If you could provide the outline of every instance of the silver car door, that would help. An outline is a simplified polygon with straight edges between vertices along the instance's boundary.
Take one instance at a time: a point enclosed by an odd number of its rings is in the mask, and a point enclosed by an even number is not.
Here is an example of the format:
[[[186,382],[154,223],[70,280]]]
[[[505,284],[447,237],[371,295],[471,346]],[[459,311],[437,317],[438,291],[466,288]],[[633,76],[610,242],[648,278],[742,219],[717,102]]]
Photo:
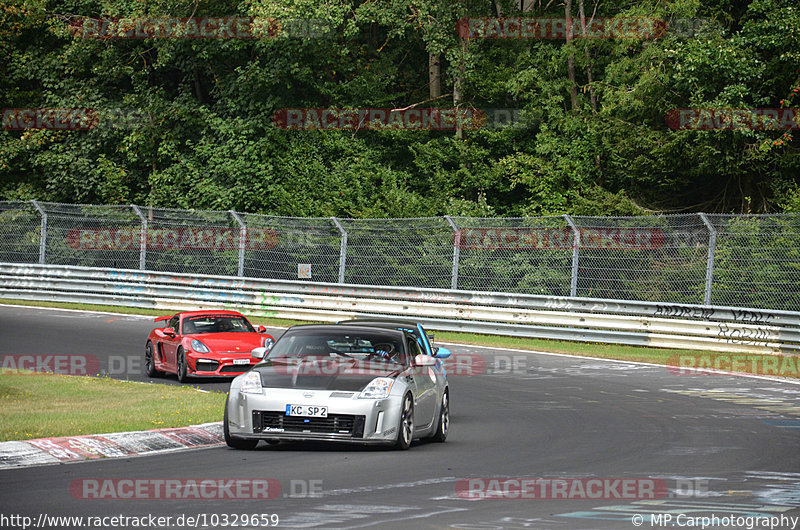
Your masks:
[[[437,400],[436,375],[432,367],[412,365],[411,372],[415,390],[415,423],[418,428],[427,427],[433,422]],[[422,353],[416,340],[412,338],[407,341],[408,351],[410,355],[410,360],[413,364],[414,357]]]

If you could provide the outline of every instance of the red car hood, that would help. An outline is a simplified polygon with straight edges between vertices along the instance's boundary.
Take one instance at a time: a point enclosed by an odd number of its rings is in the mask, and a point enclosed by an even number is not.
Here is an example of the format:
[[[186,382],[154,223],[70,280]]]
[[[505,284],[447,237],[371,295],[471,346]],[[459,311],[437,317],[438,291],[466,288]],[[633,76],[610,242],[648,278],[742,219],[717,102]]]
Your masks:
[[[193,334],[186,337],[199,340],[215,353],[224,352],[249,352],[255,348],[262,347],[265,335],[257,333],[230,332],[232,333],[221,333]]]

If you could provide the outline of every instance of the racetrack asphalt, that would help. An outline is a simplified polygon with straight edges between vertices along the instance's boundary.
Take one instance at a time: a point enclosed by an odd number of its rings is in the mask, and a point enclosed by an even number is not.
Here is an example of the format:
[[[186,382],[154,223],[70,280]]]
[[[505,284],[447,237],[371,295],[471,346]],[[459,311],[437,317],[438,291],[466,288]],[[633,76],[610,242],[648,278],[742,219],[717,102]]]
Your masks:
[[[243,528],[264,528],[268,519],[253,516],[278,514],[281,527],[316,528],[446,528],[631,529],[641,520],[643,528],[700,528],[700,517],[718,516],[707,528],[744,528],[747,521],[769,520],[788,529],[800,515],[800,384],[746,377],[677,375],[662,367],[465,346],[451,346],[455,355],[472,361],[470,370],[451,370],[452,425],[446,444],[417,442],[406,452],[349,446],[314,444],[261,445],[255,451],[237,451],[221,446],[151,456],[0,470],[0,528],[22,528],[3,516],[19,515],[44,524],[53,516],[114,517],[172,516],[169,528],[220,527],[250,517]],[[0,306],[0,354],[78,354],[98,356],[101,374],[142,381],[141,362],[146,335],[153,326],[152,318]],[[620,484],[650,485],[658,485],[659,497],[626,495]],[[200,381],[193,384],[207,390],[227,390],[228,381]],[[254,483],[269,482],[269,499],[254,499]],[[543,479],[520,496],[516,479]],[[191,488],[204,479],[235,486],[228,488]],[[178,384],[173,376],[154,380],[157,384]],[[589,496],[590,480],[605,485]],[[63,523],[39,527],[72,528],[78,524]],[[469,492],[486,494],[490,499],[470,499]],[[163,481],[181,485],[167,492]],[[186,517],[200,517],[197,525],[187,524]],[[120,527],[108,518],[102,528]],[[551,486],[559,478],[566,491]]]

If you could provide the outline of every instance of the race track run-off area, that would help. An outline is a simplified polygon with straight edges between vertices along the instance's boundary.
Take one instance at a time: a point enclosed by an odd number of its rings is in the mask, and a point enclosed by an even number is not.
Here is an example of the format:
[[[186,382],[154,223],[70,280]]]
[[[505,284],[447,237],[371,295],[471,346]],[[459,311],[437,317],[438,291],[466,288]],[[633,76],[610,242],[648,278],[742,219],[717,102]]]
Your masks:
[[[268,527],[319,528],[605,529],[666,528],[800,528],[800,385],[772,378],[677,374],[666,367],[472,346],[447,345],[455,353],[481,369],[450,371],[451,429],[446,443],[415,442],[408,451],[312,443],[261,444],[253,451],[231,450],[224,443],[147,455],[0,469],[0,528],[120,528],[264,528]],[[0,307],[0,355],[96,355],[101,373],[114,378],[147,381],[142,369],[144,342],[153,325],[152,318],[6,306]],[[192,382],[205,391],[226,391],[230,380]],[[153,384],[178,385],[174,375],[153,380]]]

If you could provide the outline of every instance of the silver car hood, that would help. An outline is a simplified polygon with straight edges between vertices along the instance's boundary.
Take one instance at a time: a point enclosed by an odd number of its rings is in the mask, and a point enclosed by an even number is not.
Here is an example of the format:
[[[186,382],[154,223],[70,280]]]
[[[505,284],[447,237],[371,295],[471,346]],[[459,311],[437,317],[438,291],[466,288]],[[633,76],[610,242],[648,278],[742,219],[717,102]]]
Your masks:
[[[286,357],[288,358],[267,359],[251,369],[260,373],[263,387],[274,388],[295,388],[325,390],[360,391],[365,388],[370,381],[377,377],[386,377],[395,378],[405,369],[399,365],[382,362],[366,362],[343,358],[315,358],[305,359]]]

